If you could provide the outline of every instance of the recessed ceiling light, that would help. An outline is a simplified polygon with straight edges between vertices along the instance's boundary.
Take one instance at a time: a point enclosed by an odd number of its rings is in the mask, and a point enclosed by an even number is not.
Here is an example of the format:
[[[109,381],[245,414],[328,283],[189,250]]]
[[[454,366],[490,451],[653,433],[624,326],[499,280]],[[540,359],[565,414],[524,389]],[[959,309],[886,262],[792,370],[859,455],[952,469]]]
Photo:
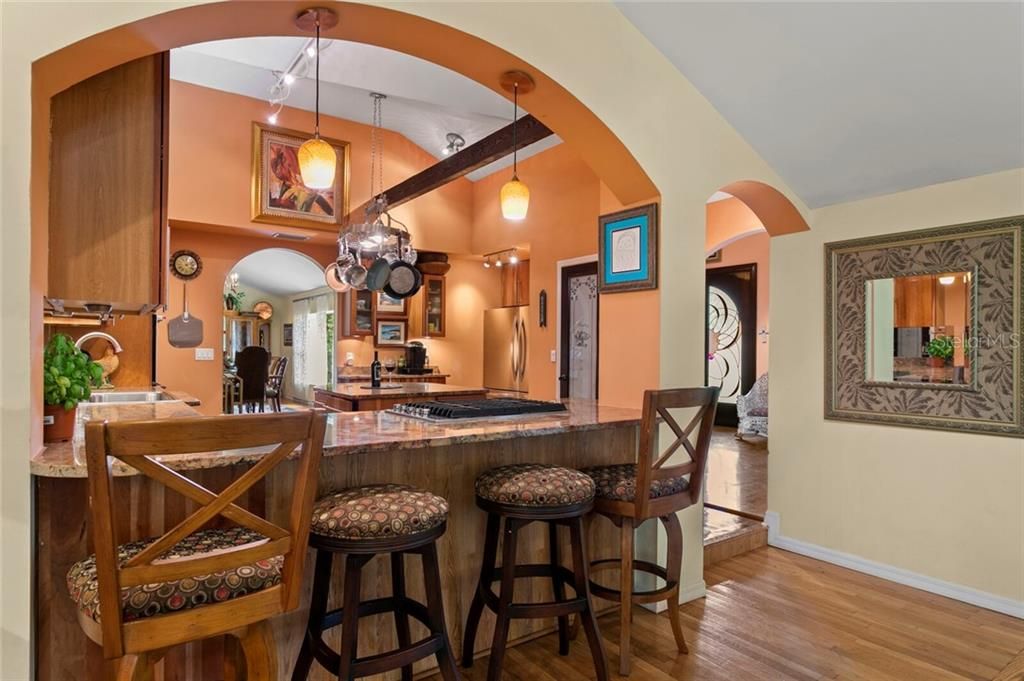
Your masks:
[[[296,79],[294,75],[290,73],[285,73],[283,76],[283,80],[286,84],[290,85],[294,84]]]
[[[306,48],[306,55],[310,58],[314,58],[316,55],[316,48],[312,45],[310,45],[310,46]]]

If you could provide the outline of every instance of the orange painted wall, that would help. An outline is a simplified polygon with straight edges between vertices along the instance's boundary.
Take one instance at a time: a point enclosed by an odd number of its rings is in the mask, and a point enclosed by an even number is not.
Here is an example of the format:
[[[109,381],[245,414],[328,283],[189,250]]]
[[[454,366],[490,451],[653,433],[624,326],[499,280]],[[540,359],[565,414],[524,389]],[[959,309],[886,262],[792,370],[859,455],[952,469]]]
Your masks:
[[[191,311],[205,321],[203,347],[214,347],[215,362],[195,362],[193,349],[174,349],[167,343],[165,322],[158,325],[157,377],[168,388],[187,391],[202,399],[204,414],[220,412],[221,370],[221,294],[224,278],[241,258],[263,248],[289,248],[308,254],[324,266],[336,256],[333,231],[320,238],[329,243],[284,242],[263,236],[279,227],[250,222],[251,123],[266,116],[266,102],[174,81],[171,85],[169,181],[169,215],[172,222],[171,250],[186,248],[198,252],[204,261],[204,274],[189,286]],[[498,304],[498,284],[487,280],[478,264],[455,260],[448,276],[448,337],[430,342],[431,360],[452,376],[451,382],[473,385],[482,382],[482,310]],[[470,248],[473,191],[471,181],[461,179],[393,210],[393,214],[409,226],[416,248],[466,254]],[[350,204],[356,207],[369,198],[369,126],[331,117],[320,118],[323,135],[351,142]],[[398,134],[385,132],[385,184],[390,185],[436,162],[434,158]],[[345,350],[357,350],[357,363],[366,365],[372,357],[372,341],[346,340],[339,342],[338,362],[344,361]],[[280,126],[301,130],[311,128],[312,113],[286,108],[279,113]],[[172,280],[168,317],[176,316],[182,309],[182,287]]]
[[[593,172],[573,150],[563,144],[519,163],[519,176],[531,189],[531,202],[527,218],[519,223],[502,218],[498,199],[500,188],[510,177],[510,170],[502,170],[476,182],[474,188],[473,250],[479,254],[516,246],[530,246],[530,338],[528,365],[531,396],[543,399],[556,398],[556,364],[550,361],[550,353],[557,349],[558,302],[557,297],[557,261],[597,254],[597,221],[600,213],[618,209],[620,205]],[[627,406],[640,406],[643,390],[658,386],[658,291],[602,295],[600,301],[599,400],[604,403]],[[537,314],[538,294],[542,289],[548,292],[548,327],[540,329]]]
[[[657,389],[660,385],[660,288],[652,290],[600,295],[600,324],[599,389],[601,401],[615,406],[642,407],[643,392],[648,389]],[[605,214],[625,208],[605,185],[601,182],[600,203],[600,214]],[[669,263],[663,251],[660,255],[659,267],[664,268]],[[595,232],[597,227],[595,218],[594,225]]]
[[[770,329],[769,318],[770,301],[769,294],[770,235],[762,230],[731,243],[722,250],[722,261],[708,264],[707,269],[754,263],[757,267],[756,271],[757,301],[756,328],[758,332],[762,329]],[[768,371],[769,345],[762,337],[756,337],[756,376]]]
[[[260,230],[266,233],[293,230],[251,222],[252,121],[264,121],[269,109],[264,101],[172,80],[170,100],[169,216],[174,221]],[[419,249],[459,253],[469,253],[472,212],[472,182],[460,178],[440,189],[394,209],[393,216],[407,224]],[[321,131],[324,136],[350,142],[350,206],[354,208],[369,200],[370,126],[328,116],[321,116]],[[399,134],[384,131],[384,184],[390,186],[435,163],[436,159]],[[286,107],[278,115],[279,126],[301,131],[312,131],[313,113]],[[384,119],[387,124],[387,109],[385,103]],[[327,227],[328,235],[337,230]]]
[[[256,237],[244,237],[171,227],[171,252],[178,249],[189,249],[199,254],[203,262],[203,273],[188,285],[189,312],[202,320],[204,325],[204,336],[201,347],[214,348],[214,361],[195,361],[195,350],[174,348],[167,342],[167,322],[157,324],[157,381],[170,389],[188,392],[201,400],[200,411],[205,414],[218,414],[221,410],[221,378],[223,371],[222,335],[223,287],[225,278],[242,257],[261,249],[286,247],[306,254],[324,265],[335,257],[334,248],[327,246],[296,243],[283,244],[278,240]],[[168,318],[174,318],[183,310],[183,289],[179,280],[173,279],[169,288]]]
[[[756,214],[743,202],[735,197],[709,203],[706,207],[706,234],[705,253],[709,254],[731,240],[734,240],[742,235],[765,230],[764,226]]]

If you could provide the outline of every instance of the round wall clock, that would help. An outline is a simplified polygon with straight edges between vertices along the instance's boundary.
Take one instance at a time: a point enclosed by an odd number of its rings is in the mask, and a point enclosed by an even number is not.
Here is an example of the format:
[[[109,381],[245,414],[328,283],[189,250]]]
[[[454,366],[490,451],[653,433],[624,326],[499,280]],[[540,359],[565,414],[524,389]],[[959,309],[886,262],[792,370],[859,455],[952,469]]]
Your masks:
[[[187,250],[178,250],[170,257],[170,262],[172,274],[178,278],[187,281],[192,280],[199,276],[202,270],[202,262],[199,256],[194,252]]]
[[[254,304],[253,310],[261,320],[267,320],[271,318],[273,313],[273,307],[268,301],[261,301]]]

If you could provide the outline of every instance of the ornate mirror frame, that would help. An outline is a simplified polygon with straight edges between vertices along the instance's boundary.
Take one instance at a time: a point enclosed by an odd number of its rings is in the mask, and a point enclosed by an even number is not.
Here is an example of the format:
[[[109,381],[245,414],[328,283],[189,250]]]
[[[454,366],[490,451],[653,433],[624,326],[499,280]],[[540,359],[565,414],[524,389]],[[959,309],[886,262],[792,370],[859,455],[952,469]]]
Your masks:
[[[945,430],[965,431],[1024,438],[1024,357],[1020,346],[1024,339],[1024,240],[1024,215],[825,244],[826,297],[825,418]],[[865,282],[870,280],[944,272],[973,272],[970,330],[971,382],[962,385],[868,381],[866,367],[867,356]]]

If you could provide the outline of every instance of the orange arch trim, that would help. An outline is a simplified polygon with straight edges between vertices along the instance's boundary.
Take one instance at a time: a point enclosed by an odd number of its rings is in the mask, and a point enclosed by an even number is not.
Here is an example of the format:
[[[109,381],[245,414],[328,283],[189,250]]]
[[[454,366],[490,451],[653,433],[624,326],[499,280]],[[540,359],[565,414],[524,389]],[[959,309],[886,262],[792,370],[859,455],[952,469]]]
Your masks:
[[[758,218],[766,231],[772,236],[779,236],[809,230],[810,228],[798,210],[786,196],[771,186],[762,182],[750,180],[741,180],[722,186],[721,191],[732,195],[744,203]]]

